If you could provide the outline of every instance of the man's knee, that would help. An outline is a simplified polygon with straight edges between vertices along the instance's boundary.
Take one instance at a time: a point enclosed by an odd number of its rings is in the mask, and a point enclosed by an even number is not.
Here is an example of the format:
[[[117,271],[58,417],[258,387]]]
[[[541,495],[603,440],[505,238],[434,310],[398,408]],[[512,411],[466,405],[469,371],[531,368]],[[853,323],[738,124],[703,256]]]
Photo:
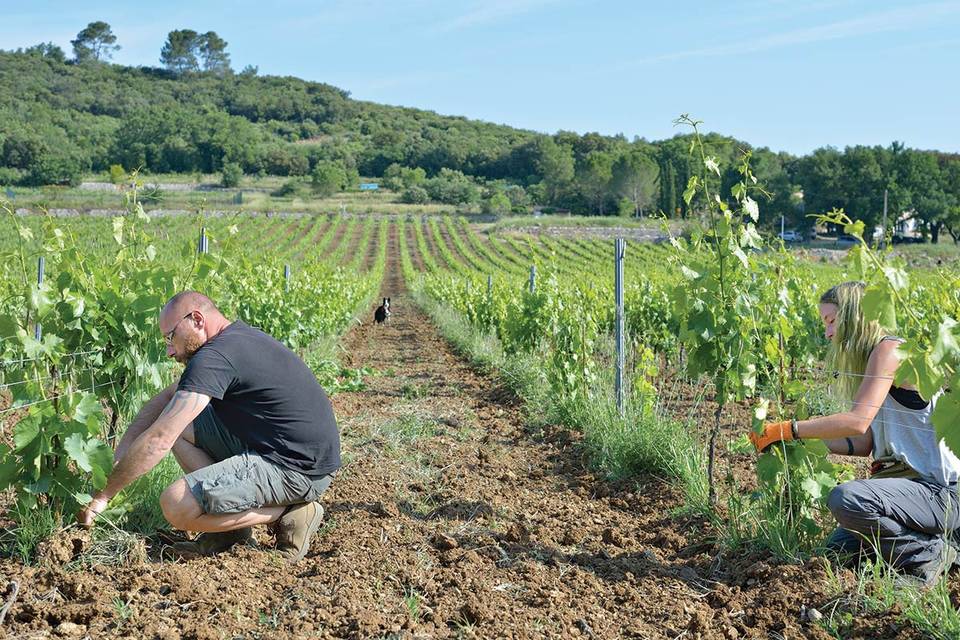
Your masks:
[[[173,527],[183,530],[190,530],[190,524],[203,513],[198,502],[190,490],[185,480],[181,478],[173,483],[165,489],[160,498],[160,505],[164,516]]]
[[[873,521],[880,517],[882,508],[875,491],[862,479],[841,484],[834,488],[828,497],[827,505],[833,516],[842,527],[856,531],[860,531],[864,522]]]

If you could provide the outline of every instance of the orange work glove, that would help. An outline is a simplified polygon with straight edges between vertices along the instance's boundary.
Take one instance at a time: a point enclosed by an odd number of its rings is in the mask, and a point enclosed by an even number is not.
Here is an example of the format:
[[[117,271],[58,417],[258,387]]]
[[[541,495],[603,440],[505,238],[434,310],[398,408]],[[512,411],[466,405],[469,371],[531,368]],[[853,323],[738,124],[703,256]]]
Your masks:
[[[749,439],[759,453],[763,451],[776,442],[793,440],[792,427],[792,421],[787,420],[778,422],[766,423],[764,425],[762,433],[756,433],[752,431],[749,434]]]

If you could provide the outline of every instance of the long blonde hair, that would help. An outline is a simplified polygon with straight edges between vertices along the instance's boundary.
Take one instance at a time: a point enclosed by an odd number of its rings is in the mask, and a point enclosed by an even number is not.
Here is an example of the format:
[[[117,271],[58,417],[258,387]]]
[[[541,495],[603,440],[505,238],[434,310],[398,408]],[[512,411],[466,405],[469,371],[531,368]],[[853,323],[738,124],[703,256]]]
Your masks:
[[[866,321],[861,308],[861,303],[866,285],[859,281],[848,281],[832,287],[821,296],[819,304],[833,304],[837,306],[837,312],[835,320],[835,335],[829,346],[827,357],[828,370],[837,374],[836,390],[843,397],[853,399],[861,383],[860,377],[865,371],[868,359],[873,349],[887,333],[877,321]]]

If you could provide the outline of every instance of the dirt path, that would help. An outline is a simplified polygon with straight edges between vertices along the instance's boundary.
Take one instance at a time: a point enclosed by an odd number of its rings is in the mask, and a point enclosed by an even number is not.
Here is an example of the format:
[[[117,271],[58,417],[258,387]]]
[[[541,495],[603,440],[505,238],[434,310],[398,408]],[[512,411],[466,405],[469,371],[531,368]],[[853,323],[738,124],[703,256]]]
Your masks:
[[[372,268],[380,254],[381,247],[379,227],[376,227],[373,232],[367,245],[367,251],[363,261],[363,270],[367,271]],[[387,236],[387,242],[388,246],[392,243],[391,236],[396,234],[396,224],[391,221],[388,225]]]
[[[307,256],[312,248],[315,247],[324,234],[329,228],[331,223],[330,218],[323,216],[317,216],[314,225],[315,229],[310,234],[309,238],[300,243],[295,254],[292,258],[295,262],[300,262]]]
[[[290,257],[299,242],[311,233],[311,227],[316,223],[315,219],[311,218],[309,219],[300,219],[290,221],[286,226],[282,237],[279,238],[269,246],[275,247],[279,255]]]
[[[507,262],[512,263],[520,268],[529,269],[530,263],[528,259],[517,252],[511,245],[501,238],[499,238],[496,244],[490,241],[489,235],[486,240],[486,245],[493,254],[498,256],[503,260]]]
[[[468,260],[466,256],[462,253],[456,244],[445,222],[438,225],[441,238],[451,255],[456,259],[459,264],[478,269],[482,272],[485,268],[476,259]]]
[[[533,434],[526,429],[521,408],[497,380],[474,372],[451,349],[406,291],[399,266],[399,237],[391,233],[382,295],[391,297],[393,316],[385,326],[372,324],[372,308],[342,341],[347,366],[373,368],[362,391],[338,393],[333,399],[342,434],[344,466],[325,497],[326,522],[306,559],[292,568],[264,549],[238,549],[214,558],[180,562],[158,562],[159,544],[151,546],[147,557],[117,566],[67,564],[84,544],[71,530],[41,553],[41,567],[25,567],[4,559],[0,571],[20,581],[21,592],[6,621],[7,632],[17,637],[75,636],[157,638],[413,638],[446,637],[507,638],[829,638],[823,630],[799,623],[800,604],[823,606],[828,583],[823,565],[772,566],[759,557],[725,553],[703,539],[706,523],[671,514],[682,502],[677,490],[650,477],[614,486],[595,477],[582,463],[576,434],[552,427]],[[875,637],[912,637],[878,624]],[[270,537],[258,530],[258,541],[269,550]]]
[[[341,219],[339,224],[335,230],[332,238],[325,252],[328,255],[335,253],[340,247],[341,243],[350,241],[346,232],[354,230],[349,227],[349,219]]]
[[[346,249],[342,257],[341,264],[351,264],[360,250],[360,245],[365,233],[365,221],[360,218],[355,226],[352,235],[348,238],[344,238],[341,242],[347,242]],[[374,240],[367,244],[376,244]]]
[[[440,252],[435,240],[434,236],[427,219],[421,219],[418,223],[421,227],[427,247],[435,263],[443,268],[449,268],[450,266]]]
[[[422,256],[416,241],[416,234],[414,225],[418,223],[414,220],[408,220],[405,225],[405,238],[412,265],[416,268],[418,272],[426,272],[426,267]]]

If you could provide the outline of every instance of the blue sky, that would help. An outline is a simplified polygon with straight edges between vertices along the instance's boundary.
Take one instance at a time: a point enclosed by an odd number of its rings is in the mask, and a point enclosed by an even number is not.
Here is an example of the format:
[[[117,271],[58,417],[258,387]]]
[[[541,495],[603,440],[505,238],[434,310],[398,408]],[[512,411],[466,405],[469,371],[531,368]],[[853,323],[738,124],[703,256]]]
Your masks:
[[[190,2],[175,0],[152,3],[0,0],[0,48],[7,50],[51,40],[70,52],[69,42],[89,21],[107,20],[123,48],[114,57],[115,63],[159,66],[159,52],[170,29],[213,30],[228,41],[234,69],[256,64],[262,74],[291,75],[337,85],[359,99],[422,108],[552,133],[560,129],[661,139],[677,132],[671,121],[684,112],[703,120],[707,129],[735,136],[754,144],[801,154],[825,145],[886,144],[897,139],[912,147],[960,152],[960,0],[907,2],[876,0],[748,0],[721,2],[589,2],[585,0],[313,0]]]

